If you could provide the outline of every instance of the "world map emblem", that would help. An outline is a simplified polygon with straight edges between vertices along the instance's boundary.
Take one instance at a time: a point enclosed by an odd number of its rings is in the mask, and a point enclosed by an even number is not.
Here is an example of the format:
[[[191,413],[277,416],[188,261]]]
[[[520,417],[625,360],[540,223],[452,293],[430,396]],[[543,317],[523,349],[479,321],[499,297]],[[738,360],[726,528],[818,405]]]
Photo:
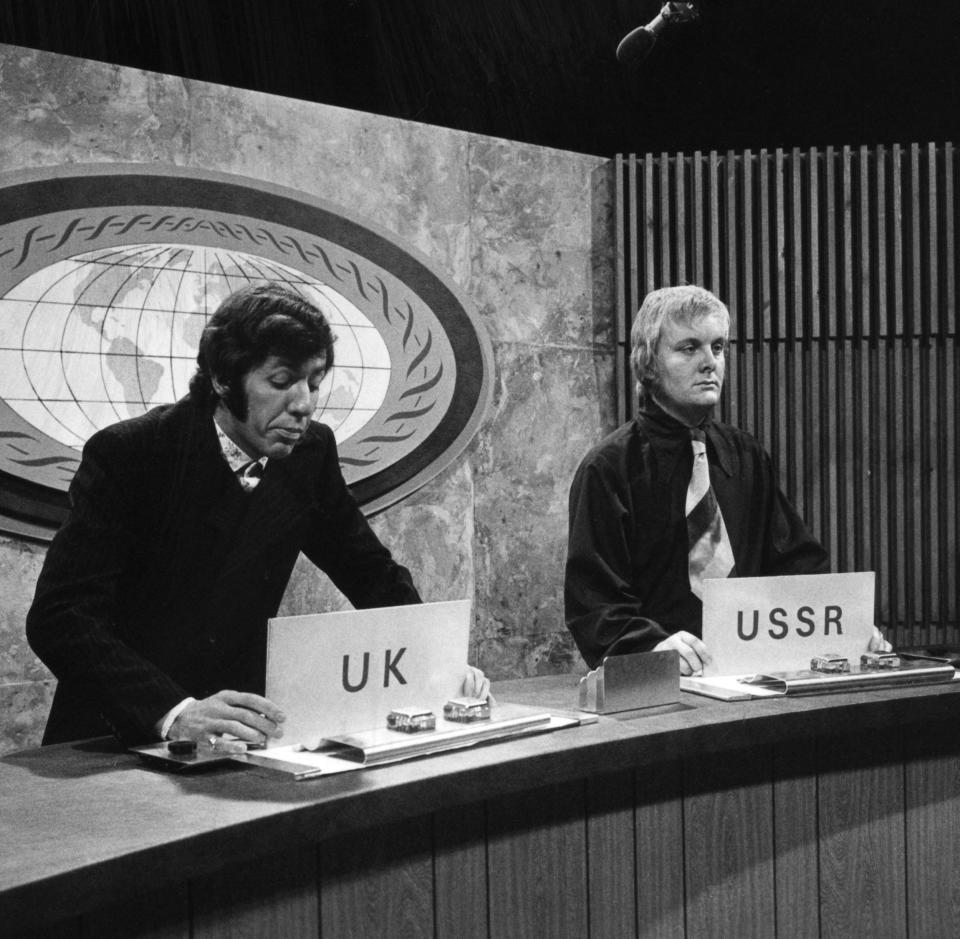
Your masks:
[[[330,322],[336,337],[334,368],[325,376],[315,417],[335,430],[344,477],[369,515],[418,489],[459,455],[475,433],[489,400],[492,355],[481,323],[452,281],[408,247],[343,210],[294,191],[243,178],[150,165],[59,166],[0,177],[0,530],[40,538],[49,538],[66,515],[68,489],[86,440],[97,430],[186,396],[202,328],[222,300],[240,286],[267,281],[282,282],[317,304]]]

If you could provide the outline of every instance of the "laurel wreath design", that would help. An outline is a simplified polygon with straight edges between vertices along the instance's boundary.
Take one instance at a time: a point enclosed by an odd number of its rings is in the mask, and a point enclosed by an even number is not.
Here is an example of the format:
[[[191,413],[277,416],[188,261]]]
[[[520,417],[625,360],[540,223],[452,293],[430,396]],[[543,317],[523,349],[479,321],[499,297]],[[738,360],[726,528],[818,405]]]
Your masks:
[[[268,247],[289,259],[292,265],[324,280],[331,278],[340,285],[350,283],[384,327],[398,335],[407,364],[394,411],[380,418],[385,430],[351,441],[361,455],[353,456],[341,454],[341,464],[361,468],[390,461],[390,453],[417,433],[417,423],[435,411],[440,400],[435,393],[444,376],[444,363],[434,352],[434,333],[428,319],[418,316],[408,297],[395,303],[385,282],[375,273],[368,276],[353,258],[338,259],[328,247],[263,224],[249,225],[215,215],[137,212],[133,213],[113,212],[105,216],[78,215],[59,227],[39,221],[14,239],[0,235],[0,270],[5,266],[11,275],[29,263],[42,265],[44,258],[68,250],[76,252],[93,249],[97,240],[105,236],[132,244],[139,240],[159,241],[170,235],[185,236],[207,232],[236,243],[237,250]]]

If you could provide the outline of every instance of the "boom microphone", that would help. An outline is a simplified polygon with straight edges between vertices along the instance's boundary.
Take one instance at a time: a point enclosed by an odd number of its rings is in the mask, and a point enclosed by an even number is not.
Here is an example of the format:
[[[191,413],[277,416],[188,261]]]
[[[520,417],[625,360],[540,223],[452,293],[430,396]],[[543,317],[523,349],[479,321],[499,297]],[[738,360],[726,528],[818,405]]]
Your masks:
[[[617,46],[616,57],[619,63],[628,68],[634,68],[648,56],[658,37],[671,23],[692,21],[699,15],[696,5],[691,2],[666,2],[655,18],[645,25],[636,28],[626,35]]]

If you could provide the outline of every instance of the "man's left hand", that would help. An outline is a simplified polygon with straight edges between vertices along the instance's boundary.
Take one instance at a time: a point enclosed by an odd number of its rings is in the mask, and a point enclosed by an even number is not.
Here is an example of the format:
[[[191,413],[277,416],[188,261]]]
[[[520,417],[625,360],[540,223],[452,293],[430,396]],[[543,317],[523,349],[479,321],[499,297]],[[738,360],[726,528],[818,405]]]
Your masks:
[[[461,688],[462,696],[489,700],[490,704],[496,703],[490,693],[490,681],[480,669],[467,665]]]
[[[872,652],[888,652],[892,651],[892,645],[886,640],[878,627],[874,625],[872,634],[869,642],[867,651]]]

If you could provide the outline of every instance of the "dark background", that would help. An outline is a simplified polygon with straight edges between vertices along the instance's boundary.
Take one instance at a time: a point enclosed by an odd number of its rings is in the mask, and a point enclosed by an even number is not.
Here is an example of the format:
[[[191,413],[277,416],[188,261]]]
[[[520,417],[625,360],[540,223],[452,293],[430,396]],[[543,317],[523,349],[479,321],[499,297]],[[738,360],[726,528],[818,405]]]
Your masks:
[[[658,41],[639,75],[626,75],[613,56],[620,38],[658,13],[659,0],[0,0],[0,41],[603,156],[617,153],[960,140],[960,0],[911,3],[886,0],[702,0],[699,22],[673,28]]]

